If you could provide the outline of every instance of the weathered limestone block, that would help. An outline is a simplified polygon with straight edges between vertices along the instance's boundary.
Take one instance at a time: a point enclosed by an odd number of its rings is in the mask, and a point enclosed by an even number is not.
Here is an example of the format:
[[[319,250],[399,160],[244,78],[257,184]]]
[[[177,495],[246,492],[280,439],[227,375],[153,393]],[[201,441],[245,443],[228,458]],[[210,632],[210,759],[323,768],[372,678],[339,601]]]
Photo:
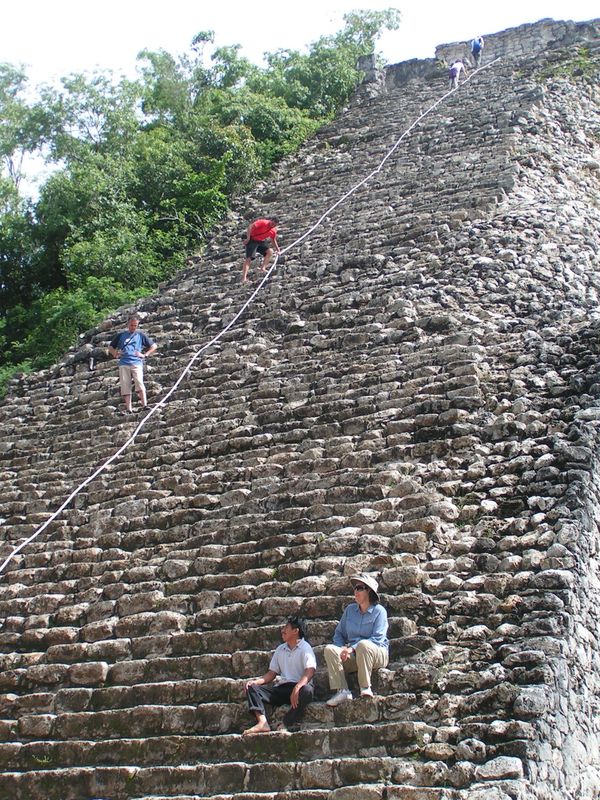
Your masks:
[[[112,618],[96,622],[92,622],[86,625],[81,628],[81,635],[84,641],[93,642],[108,638],[112,638],[115,634],[115,628],[118,618]]]
[[[386,787],[382,786],[374,786],[365,784],[348,787],[340,787],[328,793],[328,797],[332,800],[354,800],[354,798],[359,797],[363,800],[382,800],[386,791]]]
[[[153,613],[149,612],[144,612],[123,617],[119,620],[115,626],[115,635],[119,638],[125,639],[142,636],[145,634],[154,634],[164,632],[181,632],[185,631],[187,624],[187,619],[184,615],[168,611],[157,611]]]
[[[141,592],[137,594],[125,595],[117,600],[116,607],[117,612],[120,617],[124,617],[148,611],[151,612],[156,610],[163,598],[163,592],[156,590],[148,592]]]
[[[59,713],[74,711],[74,712],[88,710],[92,697],[92,689],[61,689],[55,694],[54,710]]]
[[[449,782],[450,774],[450,770],[446,764],[440,761],[435,761],[423,764],[420,768],[416,779],[419,784],[423,786],[441,786],[445,785]]]
[[[24,739],[32,739],[49,738],[52,734],[55,715],[49,714],[33,715],[21,717],[18,721],[17,729],[20,737]]]
[[[542,687],[525,687],[515,699],[514,708],[514,712],[519,719],[528,719],[538,716],[548,709],[548,696]]]
[[[34,685],[38,684],[52,686],[63,682],[68,672],[68,667],[63,664],[40,664],[28,668],[26,673],[27,677],[27,681]]]
[[[403,567],[383,570],[381,577],[382,587],[388,591],[400,587],[405,588],[416,587],[420,585],[423,579],[423,571],[418,567],[405,566]]]
[[[503,756],[500,756],[476,767],[475,772],[475,777],[480,780],[496,780],[520,778],[523,777],[523,764],[521,759]]]
[[[466,762],[482,763],[486,758],[487,748],[484,742],[476,739],[463,739],[458,744],[456,748],[456,756],[457,758]]]
[[[68,669],[68,677],[71,682],[76,685],[91,686],[101,685],[105,683],[109,672],[109,665],[105,662],[90,662],[86,663],[74,664]]]

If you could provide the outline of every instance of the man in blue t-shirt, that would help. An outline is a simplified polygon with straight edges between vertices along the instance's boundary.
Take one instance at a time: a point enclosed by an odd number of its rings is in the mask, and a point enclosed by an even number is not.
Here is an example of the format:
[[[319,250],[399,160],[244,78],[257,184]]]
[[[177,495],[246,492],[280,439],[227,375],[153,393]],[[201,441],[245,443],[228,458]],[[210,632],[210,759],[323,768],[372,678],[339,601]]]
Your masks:
[[[471,45],[471,52],[473,59],[474,65],[476,69],[480,67],[484,43],[483,37],[480,36],[472,40]]]
[[[132,414],[132,383],[135,387],[143,410],[147,407],[147,401],[146,392],[143,380],[143,361],[156,350],[156,344],[144,333],[138,329],[140,319],[134,315],[129,318],[126,330],[114,336],[110,343],[108,350],[112,356],[119,359],[119,374],[121,395],[123,396],[125,407],[125,414]]]

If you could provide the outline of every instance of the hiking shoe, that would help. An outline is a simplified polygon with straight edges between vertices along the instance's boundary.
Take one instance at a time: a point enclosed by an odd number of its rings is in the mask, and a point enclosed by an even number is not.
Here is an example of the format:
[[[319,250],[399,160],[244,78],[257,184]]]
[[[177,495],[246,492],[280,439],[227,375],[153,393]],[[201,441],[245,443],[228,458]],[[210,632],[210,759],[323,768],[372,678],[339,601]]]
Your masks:
[[[328,700],[326,701],[326,705],[330,707],[334,707],[348,700],[352,700],[352,694],[350,690],[346,689],[340,690]]]
[[[371,687],[367,687],[363,689],[362,688],[360,693],[361,697],[371,697],[371,699],[374,695],[372,690]]]

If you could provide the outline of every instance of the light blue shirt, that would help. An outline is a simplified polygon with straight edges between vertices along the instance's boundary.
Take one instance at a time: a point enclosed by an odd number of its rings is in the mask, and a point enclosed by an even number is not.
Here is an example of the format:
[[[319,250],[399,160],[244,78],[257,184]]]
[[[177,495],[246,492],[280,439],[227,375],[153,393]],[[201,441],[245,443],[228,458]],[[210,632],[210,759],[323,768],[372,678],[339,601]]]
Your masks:
[[[297,683],[303,675],[307,668],[317,668],[316,660],[314,652],[312,648],[305,639],[300,639],[295,647],[292,650],[287,643],[282,643],[274,652],[270,662],[269,669],[278,674],[277,683],[291,682]]]
[[[342,647],[346,645],[355,646],[360,640],[369,640],[380,647],[389,648],[389,642],[387,638],[388,623],[387,612],[381,604],[371,605],[363,615],[358,604],[353,603],[346,607],[334,633],[333,642],[336,646]]]

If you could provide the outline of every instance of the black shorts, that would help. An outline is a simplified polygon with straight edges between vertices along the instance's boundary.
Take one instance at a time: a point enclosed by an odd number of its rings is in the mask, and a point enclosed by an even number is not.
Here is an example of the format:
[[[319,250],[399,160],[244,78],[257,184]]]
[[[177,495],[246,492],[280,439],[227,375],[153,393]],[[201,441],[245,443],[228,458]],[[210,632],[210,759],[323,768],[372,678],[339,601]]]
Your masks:
[[[267,252],[270,247],[270,241],[269,239],[261,241],[252,239],[245,245],[246,258],[253,258],[257,252],[263,256],[266,256]]]

